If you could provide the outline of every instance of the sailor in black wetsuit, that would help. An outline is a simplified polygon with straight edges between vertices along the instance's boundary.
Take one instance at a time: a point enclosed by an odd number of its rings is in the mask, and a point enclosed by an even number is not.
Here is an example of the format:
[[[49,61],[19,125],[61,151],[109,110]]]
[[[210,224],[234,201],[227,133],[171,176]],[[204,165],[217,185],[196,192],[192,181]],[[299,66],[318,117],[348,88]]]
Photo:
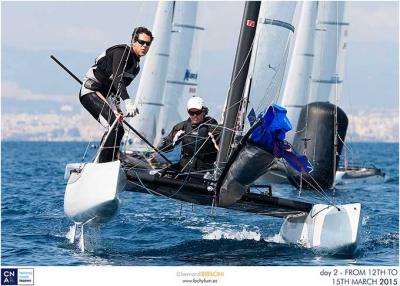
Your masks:
[[[104,52],[96,58],[95,63],[85,75],[79,96],[81,103],[98,122],[108,129],[117,118],[119,121],[106,140],[99,156],[99,163],[112,161],[117,158],[119,146],[124,134],[124,130],[122,124],[123,117],[133,113],[132,109],[129,114],[127,109],[132,108],[132,104],[127,91],[127,87],[138,74],[140,69],[139,62],[141,57],[146,55],[152,42],[153,38],[152,33],[147,29],[143,27],[139,27],[134,29],[130,46],[123,44],[110,47]],[[103,136],[102,142],[104,140],[108,130]]]
[[[182,144],[181,159],[177,164],[169,166],[169,169],[180,172],[199,171],[209,170],[213,168],[213,164],[216,160],[218,149],[218,144],[221,131],[216,120],[208,116],[207,117],[208,108],[204,106],[203,98],[198,97],[191,97],[187,103],[187,108],[189,115],[188,119],[175,125],[167,137],[164,138],[158,148],[165,152],[171,151],[179,140]]]

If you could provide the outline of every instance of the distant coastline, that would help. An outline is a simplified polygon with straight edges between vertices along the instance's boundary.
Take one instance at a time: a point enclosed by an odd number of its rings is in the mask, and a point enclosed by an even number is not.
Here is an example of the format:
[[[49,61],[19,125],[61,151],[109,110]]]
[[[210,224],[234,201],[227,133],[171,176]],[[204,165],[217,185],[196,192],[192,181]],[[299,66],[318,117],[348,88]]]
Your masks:
[[[87,114],[83,112],[78,114],[64,113],[39,114],[17,113],[3,113],[1,116],[1,141],[23,141],[64,142],[96,142],[100,139],[104,129]],[[346,138],[346,142],[383,142],[394,143],[399,142],[399,110],[375,110],[373,111],[360,111],[355,114],[348,114],[349,122]]]

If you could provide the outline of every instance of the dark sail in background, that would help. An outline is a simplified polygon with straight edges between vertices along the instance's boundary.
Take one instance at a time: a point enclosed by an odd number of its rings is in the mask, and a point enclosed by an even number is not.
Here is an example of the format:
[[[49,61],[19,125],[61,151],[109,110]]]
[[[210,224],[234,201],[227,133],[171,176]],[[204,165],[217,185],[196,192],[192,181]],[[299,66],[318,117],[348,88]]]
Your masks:
[[[293,143],[294,150],[298,153],[306,155],[313,166],[313,170],[310,175],[303,175],[302,187],[308,189],[326,189],[332,187],[335,177],[336,170],[339,162],[340,156],[348,125],[348,119],[343,110],[328,102],[313,102],[303,107],[301,111],[296,132]],[[288,179],[295,187],[299,187],[300,183],[300,175],[293,170],[289,170]],[[335,116],[337,116],[337,127],[335,127]],[[337,115],[334,114],[337,107]],[[337,148],[334,147],[337,141]],[[339,137],[335,140],[335,135]],[[335,149],[338,152],[335,154]]]

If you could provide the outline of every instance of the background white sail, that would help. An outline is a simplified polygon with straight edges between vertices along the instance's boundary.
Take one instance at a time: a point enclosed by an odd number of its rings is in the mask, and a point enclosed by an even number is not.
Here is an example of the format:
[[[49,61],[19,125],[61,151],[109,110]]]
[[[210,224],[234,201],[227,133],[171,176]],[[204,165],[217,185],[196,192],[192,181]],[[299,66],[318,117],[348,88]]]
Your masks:
[[[308,99],[311,75],[312,67],[314,56],[314,39],[317,11],[317,2],[313,1],[307,1],[302,3],[300,19],[295,32],[295,36],[296,36],[287,76],[286,82],[280,104],[287,109],[287,116],[292,124],[294,130],[296,130],[297,124],[301,109],[307,103]],[[293,140],[294,132],[289,132],[285,138],[292,144]]]
[[[159,140],[163,137],[167,135],[175,124],[183,120],[187,117],[186,106],[186,102],[189,97],[197,95],[198,82],[199,52],[199,34],[204,28],[196,26],[197,10],[198,2],[185,1],[176,3],[172,30],[170,50],[170,64],[168,68],[167,79],[163,97],[163,107],[159,115],[157,127],[157,133],[153,144],[158,144]]]
[[[149,141],[153,141],[156,133],[156,126],[162,103],[162,95],[164,90],[169,58],[169,50],[171,35],[171,31],[175,2],[160,1],[157,8],[152,32],[155,39],[146,58],[138,89],[135,100],[135,107],[139,109],[139,114],[129,120],[130,124]],[[126,136],[131,139],[126,140],[125,151],[136,151],[147,150],[148,147],[141,139],[130,133]]]
[[[253,108],[257,114],[273,102],[277,100],[280,90],[285,70],[291,35],[292,37],[294,28],[292,24],[294,14],[296,7],[296,2],[279,2],[269,1],[267,2],[262,2],[260,9],[257,29],[253,46],[249,71],[249,75],[246,84],[245,93],[250,90],[248,95],[249,101],[247,109],[247,113]],[[248,129],[248,121],[245,117],[245,129]],[[244,107],[241,112],[245,115],[246,110]]]
[[[344,58],[346,49],[347,31],[348,23],[344,21],[346,1],[321,1],[319,3],[314,47],[315,55],[312,73],[312,78],[309,98],[308,102],[323,101],[333,100],[340,91],[343,78],[344,66]]]

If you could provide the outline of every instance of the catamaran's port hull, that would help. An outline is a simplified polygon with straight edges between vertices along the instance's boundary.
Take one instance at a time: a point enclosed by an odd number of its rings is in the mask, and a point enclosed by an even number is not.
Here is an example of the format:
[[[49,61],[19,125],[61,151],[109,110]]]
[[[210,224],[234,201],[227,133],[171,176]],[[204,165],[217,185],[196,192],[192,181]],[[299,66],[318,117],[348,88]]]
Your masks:
[[[119,211],[120,203],[119,195],[126,183],[126,179],[124,171],[122,170],[120,161],[113,161],[115,162],[101,163],[73,164],[66,167],[68,182],[66,188],[64,199],[64,212],[71,220],[77,223],[84,223],[91,221],[100,223],[108,221]]]

